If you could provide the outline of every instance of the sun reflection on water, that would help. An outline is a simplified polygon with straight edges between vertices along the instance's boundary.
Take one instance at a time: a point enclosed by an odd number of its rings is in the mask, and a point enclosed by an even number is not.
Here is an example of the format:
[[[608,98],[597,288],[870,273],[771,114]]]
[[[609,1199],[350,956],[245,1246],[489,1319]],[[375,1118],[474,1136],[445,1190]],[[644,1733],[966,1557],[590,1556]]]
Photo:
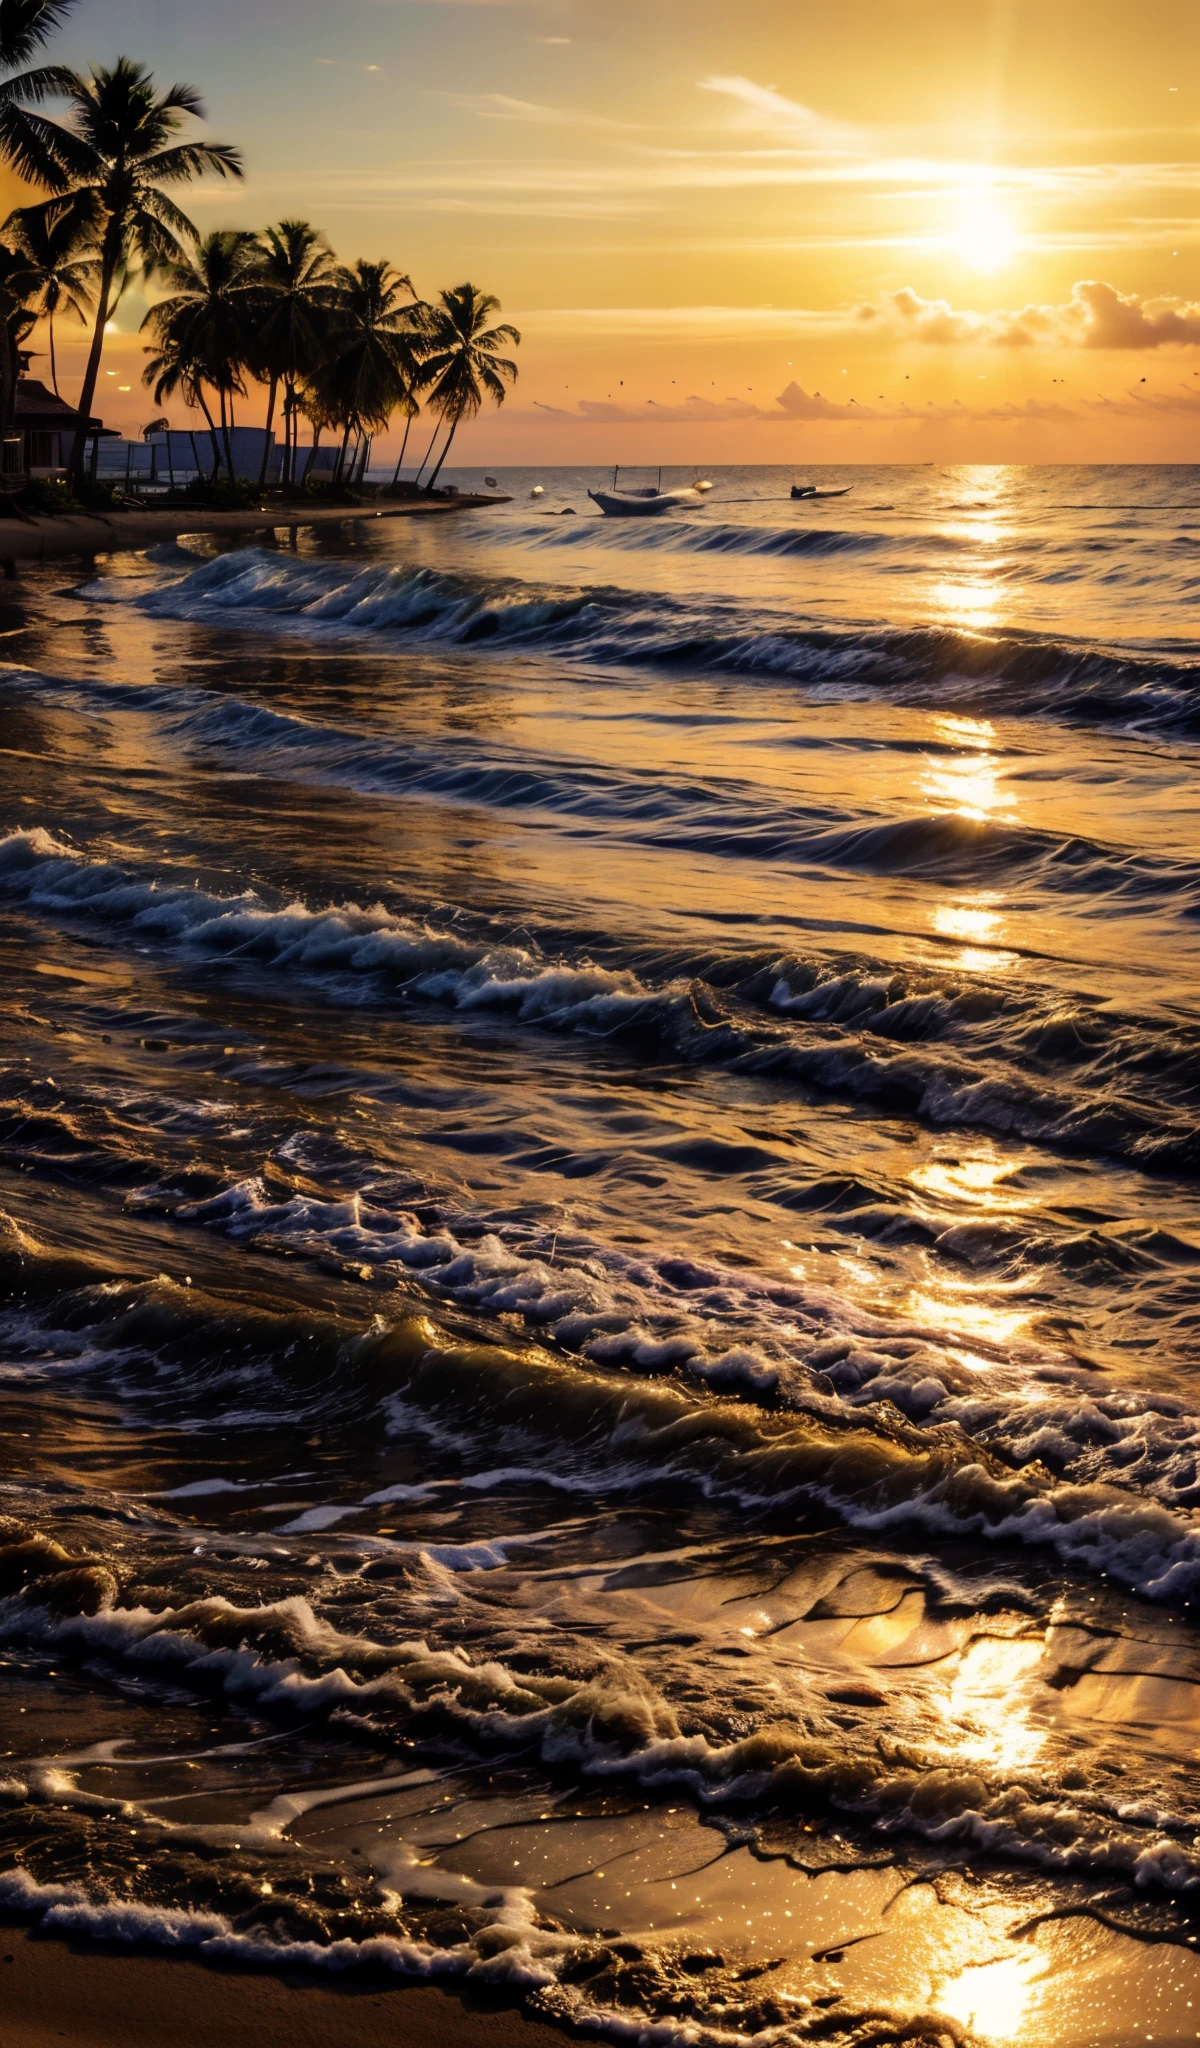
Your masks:
[[[989,2040],[1010,2041],[1022,2031],[1037,2001],[1037,1981],[1044,1973],[1044,1959],[1032,1951],[968,1966],[939,1990],[934,2001],[937,2010]]]
[[[1011,1195],[1004,1185],[1018,1169],[1017,1162],[992,1155],[953,1160],[935,1160],[924,1162],[913,1169],[909,1175],[910,1183],[924,1192],[990,1209],[1015,1209],[1029,1206],[1027,1198]]]
[[[908,1310],[914,1321],[924,1324],[934,1324],[964,1338],[1000,1346],[1008,1345],[1025,1330],[1031,1320],[1030,1311],[1000,1309],[978,1301],[956,1300],[951,1297],[915,1292],[909,1297]],[[980,1369],[987,1369],[988,1361],[977,1362]]]
[[[1043,1662],[1043,1644],[1041,1638],[1010,1640],[980,1639],[971,1642],[955,1659],[952,1678],[939,1706],[947,1726],[940,1743],[959,1760],[989,1763],[1001,1769],[1022,1769],[1034,1761],[1044,1746],[1046,1734],[1032,1719],[1032,1693],[1026,1682]]]

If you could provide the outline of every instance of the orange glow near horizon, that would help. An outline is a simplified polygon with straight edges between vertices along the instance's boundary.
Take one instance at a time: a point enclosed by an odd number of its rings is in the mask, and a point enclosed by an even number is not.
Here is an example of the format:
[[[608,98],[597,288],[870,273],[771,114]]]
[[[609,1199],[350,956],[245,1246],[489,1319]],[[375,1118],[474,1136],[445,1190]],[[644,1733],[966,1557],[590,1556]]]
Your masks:
[[[194,77],[211,106],[211,133],[243,145],[250,174],[237,190],[211,184],[185,195],[198,226],[252,226],[298,214],[324,227],[342,257],[389,255],[427,295],[467,277],[497,294],[523,334],[517,392],[462,432],[462,461],[489,464],[1186,461],[1200,453],[1200,215],[1200,14],[1179,0],[1149,0],[1138,10],[1099,0],[1082,16],[1075,0],[1051,0],[1034,15],[1011,0],[925,0],[918,9],[878,0],[804,17],[780,0],[732,12],[717,0],[499,0],[495,4],[346,0],[333,37],[323,10],[276,0],[212,0],[230,33],[189,39],[174,12],[113,0],[100,24],[81,9],[64,33],[62,55],[77,64],[134,46],[160,77]],[[105,406],[113,424],[135,430],[153,410],[139,382],[144,294],[135,286],[121,305],[106,367],[117,373]],[[77,389],[85,337],[60,322],[64,393]],[[945,593],[963,623],[987,626],[985,591]],[[261,418],[262,393],[250,392],[243,416]]]

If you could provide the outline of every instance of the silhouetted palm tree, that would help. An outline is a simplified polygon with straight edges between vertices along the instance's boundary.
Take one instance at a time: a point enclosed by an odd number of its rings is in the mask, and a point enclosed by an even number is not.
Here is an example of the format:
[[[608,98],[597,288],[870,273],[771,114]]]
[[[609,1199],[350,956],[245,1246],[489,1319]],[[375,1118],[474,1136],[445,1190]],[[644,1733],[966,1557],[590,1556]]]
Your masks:
[[[0,244],[0,385],[8,396],[8,404],[12,405],[20,370],[21,346],[35,323],[35,315],[29,306],[36,289],[36,278],[23,254]]]
[[[10,244],[28,259],[33,293],[32,309],[36,318],[48,321],[51,374],[54,391],[58,394],[54,323],[57,315],[63,312],[84,323],[93,307],[101,267],[92,242],[67,201],[53,201],[14,211],[3,229]]]
[[[0,78],[0,155],[28,182],[58,188],[63,182],[60,166],[44,132],[46,124],[30,109],[41,105],[47,98],[70,93],[75,75],[66,67],[54,65],[23,68],[63,22],[76,0],[0,0]]]
[[[416,385],[414,384],[405,395],[397,409],[403,413],[405,421],[404,432],[399,453],[392,480],[393,487],[399,482],[412,424],[415,418],[419,417],[420,406],[416,396]]]
[[[419,358],[424,308],[415,303],[410,279],[386,262],[359,261],[347,275],[333,339],[333,355],[315,382],[327,406],[343,427],[343,441],[336,474],[341,478],[351,434],[365,437],[386,427],[393,412],[407,401],[420,374]]]
[[[69,87],[70,117],[66,125],[36,116],[41,143],[55,168],[64,203],[94,240],[100,264],[95,323],[79,405],[83,418],[72,452],[71,471],[79,476],[87,436],[86,421],[94,399],[106,325],[114,307],[113,288],[120,273],[137,263],[148,276],[183,255],[183,242],[197,239],[196,230],[164,188],[185,184],[210,173],[229,178],[242,176],[242,157],[232,146],[200,140],[176,140],[187,119],[204,119],[204,106],[195,88],[180,84],[158,94],[151,73],[124,56],[111,67],[95,69],[88,80],[75,76]]]
[[[213,461],[211,479],[215,484],[220,464],[220,443],[218,427],[209,408],[204,389],[207,368],[201,335],[183,330],[167,335],[143,373],[143,382],[153,385],[153,394],[156,405],[179,394],[186,406],[202,410],[208,425]]]
[[[425,325],[422,376],[429,389],[428,404],[442,422],[449,422],[449,432],[426,489],[433,490],[460,421],[477,416],[486,394],[499,406],[506,396],[505,384],[515,381],[518,373],[515,362],[496,353],[501,344],[520,345],[520,334],[508,323],[490,328],[487,323],[500,308],[499,301],[468,283],[439,294],[440,303],[430,309]]]
[[[347,278],[324,237],[304,221],[287,220],[267,229],[259,239],[257,337],[251,359],[253,373],[268,383],[267,431],[272,427],[280,384],[284,391],[284,447],[280,481],[286,485],[292,481],[294,432],[299,413],[297,395],[300,384],[316,376],[331,352],[331,327],[342,303]],[[265,446],[260,484],[265,482],[268,451]]]
[[[230,481],[235,477],[231,434],[233,394],[246,392],[242,373],[252,349],[253,320],[258,298],[258,240],[251,232],[227,230],[206,235],[185,259],[166,266],[163,275],[171,294],[148,311],[141,328],[150,334],[155,352],[143,373],[143,382],[155,386],[155,402],[185,380],[201,402],[205,384],[218,395],[222,438]]]
[[[75,0],[0,0],[0,160],[8,162],[27,182],[55,187],[62,184],[62,175],[52,151],[46,147],[44,119],[35,110],[50,96],[68,92],[74,76],[65,66],[46,65],[29,68],[30,61],[63,22]],[[12,349],[0,349],[0,430],[9,430],[13,417],[18,369]],[[22,266],[10,265],[14,275]],[[10,319],[11,304],[3,319]]]

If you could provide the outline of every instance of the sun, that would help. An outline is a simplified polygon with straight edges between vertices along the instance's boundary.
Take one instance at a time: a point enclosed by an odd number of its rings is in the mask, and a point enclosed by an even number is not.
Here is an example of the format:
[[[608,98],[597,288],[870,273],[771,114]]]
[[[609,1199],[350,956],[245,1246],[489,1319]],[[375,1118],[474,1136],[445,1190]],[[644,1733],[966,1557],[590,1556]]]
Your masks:
[[[1013,258],[1017,245],[1017,234],[1009,218],[989,200],[974,200],[964,210],[958,227],[951,238],[952,246],[965,264],[978,271],[989,272],[1001,269]]]

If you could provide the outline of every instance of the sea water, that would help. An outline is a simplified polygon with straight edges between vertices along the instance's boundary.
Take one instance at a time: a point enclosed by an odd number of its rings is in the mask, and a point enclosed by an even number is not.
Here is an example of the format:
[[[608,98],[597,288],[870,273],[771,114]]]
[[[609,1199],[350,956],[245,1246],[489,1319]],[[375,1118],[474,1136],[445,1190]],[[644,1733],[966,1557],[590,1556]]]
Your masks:
[[[512,502],[479,512],[179,545],[21,572],[0,616],[0,1904],[54,1929],[262,1961],[471,1979],[576,2026],[664,2041],[1127,2040],[1121,1988],[1156,2039],[1200,2039],[1200,1793],[1200,1128],[1199,477],[1189,468],[796,471],[849,495],[793,502],[790,470],[720,469],[694,508],[648,520],[604,521],[585,495],[603,472],[498,472]]]

